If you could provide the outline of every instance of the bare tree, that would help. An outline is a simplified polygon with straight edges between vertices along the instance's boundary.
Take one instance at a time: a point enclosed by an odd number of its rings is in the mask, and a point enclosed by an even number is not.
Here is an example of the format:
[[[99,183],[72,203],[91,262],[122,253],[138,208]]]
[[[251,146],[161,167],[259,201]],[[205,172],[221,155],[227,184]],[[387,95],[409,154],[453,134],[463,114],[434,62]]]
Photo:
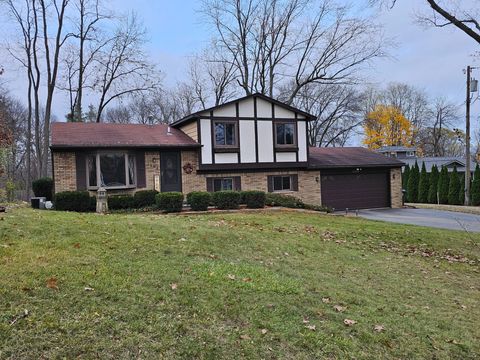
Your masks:
[[[445,2],[434,0],[425,0],[426,4],[431,8],[432,12],[431,16],[425,15],[421,15],[417,17],[420,22],[431,26],[440,27],[454,26],[463,32],[475,41],[480,44],[480,13],[478,8],[466,8],[465,5],[458,1],[451,1]],[[397,0],[371,0],[370,3],[386,3],[393,8],[397,2]]]
[[[93,84],[93,90],[99,92],[100,96],[97,113],[97,122],[101,121],[103,112],[108,104],[116,99],[147,91],[151,91],[159,87],[160,83],[160,79],[154,66],[145,60],[147,57],[143,50],[142,46],[145,40],[145,31],[140,25],[135,15],[126,18],[122,25],[118,27],[113,36],[99,52],[99,56],[95,60],[95,71],[98,75]]]
[[[106,110],[105,115],[105,122],[109,123],[126,124],[133,123],[132,113],[131,112],[129,106],[128,106],[121,104],[120,105],[114,106],[111,107]]]
[[[315,120],[309,122],[308,137],[310,146],[344,146],[351,137],[358,129],[363,122],[362,106],[362,99],[359,93],[352,86],[338,85],[328,85],[312,84],[302,88],[295,99],[294,105],[303,109],[316,116]]]
[[[245,93],[259,92],[275,97],[279,88],[288,89],[289,93],[281,95],[289,104],[293,103],[296,96],[304,86],[317,83],[339,83],[354,82],[357,78],[358,70],[372,59],[383,55],[384,40],[380,30],[371,19],[362,19],[351,15],[347,7],[334,6],[327,0],[292,0],[288,1],[248,0],[205,0],[204,11],[217,33],[216,43],[219,51],[226,54],[225,62],[234,66],[238,84],[242,87]]]

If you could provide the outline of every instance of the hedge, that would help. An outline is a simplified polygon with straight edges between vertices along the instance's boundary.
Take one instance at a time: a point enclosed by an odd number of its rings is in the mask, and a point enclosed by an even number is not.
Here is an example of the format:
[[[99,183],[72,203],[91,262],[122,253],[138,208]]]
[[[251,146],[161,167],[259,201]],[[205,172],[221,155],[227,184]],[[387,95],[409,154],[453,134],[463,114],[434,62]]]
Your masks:
[[[142,190],[135,192],[135,193],[133,197],[134,202],[134,206],[137,208],[141,208],[148,207],[155,205],[156,201],[156,195],[159,193],[155,190]]]
[[[450,178],[448,194],[448,204],[451,205],[460,205],[459,198],[460,185],[460,181],[456,167],[455,166],[453,170],[450,174]]]
[[[219,191],[213,193],[212,198],[214,206],[219,209],[238,209],[240,202],[240,198],[241,196],[239,192],[231,191]]]
[[[442,204],[447,204],[448,202],[448,197],[449,187],[450,177],[448,171],[448,169],[444,166],[442,166],[439,177],[438,184],[438,193],[439,203]]]
[[[157,207],[161,210],[168,212],[180,212],[183,207],[183,201],[184,197],[182,192],[164,192],[156,194],[155,199]]]
[[[45,197],[47,201],[51,201],[53,197],[53,179],[49,177],[43,177],[45,178],[40,178],[32,182],[32,189],[36,197]]]
[[[438,169],[436,165],[433,165],[431,171],[429,179],[429,181],[428,202],[432,204],[436,204],[438,200],[437,197],[438,186],[439,174]]]
[[[423,203],[427,203],[428,201],[429,182],[429,178],[428,174],[426,170],[425,164],[423,161],[419,179],[418,198],[418,202]]]
[[[410,172],[407,187],[407,201],[413,203],[417,202],[418,201],[418,197],[419,177],[420,177],[418,163],[417,165],[417,161],[414,166],[410,169]]]
[[[302,200],[293,196],[273,193],[267,193],[266,196],[266,205],[273,206],[279,206],[289,208],[303,208],[306,206],[305,205]]]
[[[54,203],[56,210],[82,212],[95,211],[96,203],[96,197],[91,197],[87,191],[66,191],[55,194]]]
[[[471,205],[475,206],[479,206],[480,204],[480,168],[478,164],[477,163],[474,173],[474,175],[471,188]]]
[[[243,197],[247,208],[261,208],[265,207],[266,196],[264,191],[258,191],[252,190],[254,191],[244,191],[243,193]]]
[[[206,211],[212,200],[212,195],[208,192],[192,192],[188,194],[187,195],[187,202],[190,206],[193,211]]]
[[[108,206],[109,210],[127,209],[134,208],[135,208],[135,204],[134,197],[131,195],[111,195],[113,196],[108,196]]]

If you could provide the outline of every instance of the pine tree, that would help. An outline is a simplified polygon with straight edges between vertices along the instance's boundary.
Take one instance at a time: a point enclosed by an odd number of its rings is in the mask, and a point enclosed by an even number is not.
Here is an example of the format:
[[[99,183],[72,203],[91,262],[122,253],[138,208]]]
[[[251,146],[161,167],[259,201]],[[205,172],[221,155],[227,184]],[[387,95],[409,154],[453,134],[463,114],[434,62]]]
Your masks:
[[[480,168],[478,164],[477,163],[475,170],[473,180],[471,187],[471,205],[478,206],[480,205]]]
[[[414,166],[410,171],[409,178],[407,186],[407,196],[408,202],[414,203],[418,201],[418,196],[419,174],[419,168],[417,162],[416,162]]]
[[[407,191],[408,186],[408,182],[410,173],[410,166],[407,164],[404,169],[404,171],[402,175],[402,184],[403,190]]]
[[[459,188],[459,198],[458,200],[460,205],[463,205],[465,202],[465,174],[463,174],[459,176],[460,185]]]
[[[448,194],[448,204],[453,205],[459,205],[459,200],[460,182],[458,173],[456,168],[455,166],[453,170],[450,174],[450,178]]]
[[[438,184],[439,176],[438,167],[435,165],[433,165],[431,171],[429,179],[429,183],[428,200],[429,203],[436,204],[438,200],[437,197]]]
[[[427,203],[428,201],[428,193],[429,187],[428,174],[426,170],[425,164],[423,161],[421,171],[419,179],[418,200],[419,203]]]
[[[438,193],[439,203],[442,204],[447,204],[448,202],[449,180],[450,180],[448,170],[445,166],[443,166],[440,173],[438,183]]]

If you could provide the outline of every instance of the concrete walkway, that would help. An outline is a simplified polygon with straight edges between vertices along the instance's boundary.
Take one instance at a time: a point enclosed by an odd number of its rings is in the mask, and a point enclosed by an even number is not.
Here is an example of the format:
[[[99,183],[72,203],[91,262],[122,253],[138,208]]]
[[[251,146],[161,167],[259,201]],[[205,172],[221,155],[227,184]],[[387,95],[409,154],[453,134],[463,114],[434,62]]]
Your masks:
[[[369,219],[382,221],[423,226],[453,230],[459,230],[471,232],[480,232],[480,215],[429,209],[412,209],[406,208],[404,209],[381,209],[363,210],[359,211],[359,216]]]

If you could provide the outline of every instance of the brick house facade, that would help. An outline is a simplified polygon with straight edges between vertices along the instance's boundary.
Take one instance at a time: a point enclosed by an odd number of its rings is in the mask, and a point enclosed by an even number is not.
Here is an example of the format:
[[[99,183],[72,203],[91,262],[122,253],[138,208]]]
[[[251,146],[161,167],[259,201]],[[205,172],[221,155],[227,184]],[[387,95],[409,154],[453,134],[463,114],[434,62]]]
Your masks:
[[[307,142],[308,122],[313,116],[259,94],[255,94],[220,106],[190,115],[168,126],[164,125],[57,123],[52,124],[52,157],[55,192],[79,190],[88,190],[94,193],[100,183],[107,188],[109,194],[131,193],[144,189],[154,189],[160,191],[181,191],[186,194],[192,191],[242,190],[258,190],[293,195],[310,204],[329,206],[335,208],[402,207],[401,162],[361,148],[309,148]]]

